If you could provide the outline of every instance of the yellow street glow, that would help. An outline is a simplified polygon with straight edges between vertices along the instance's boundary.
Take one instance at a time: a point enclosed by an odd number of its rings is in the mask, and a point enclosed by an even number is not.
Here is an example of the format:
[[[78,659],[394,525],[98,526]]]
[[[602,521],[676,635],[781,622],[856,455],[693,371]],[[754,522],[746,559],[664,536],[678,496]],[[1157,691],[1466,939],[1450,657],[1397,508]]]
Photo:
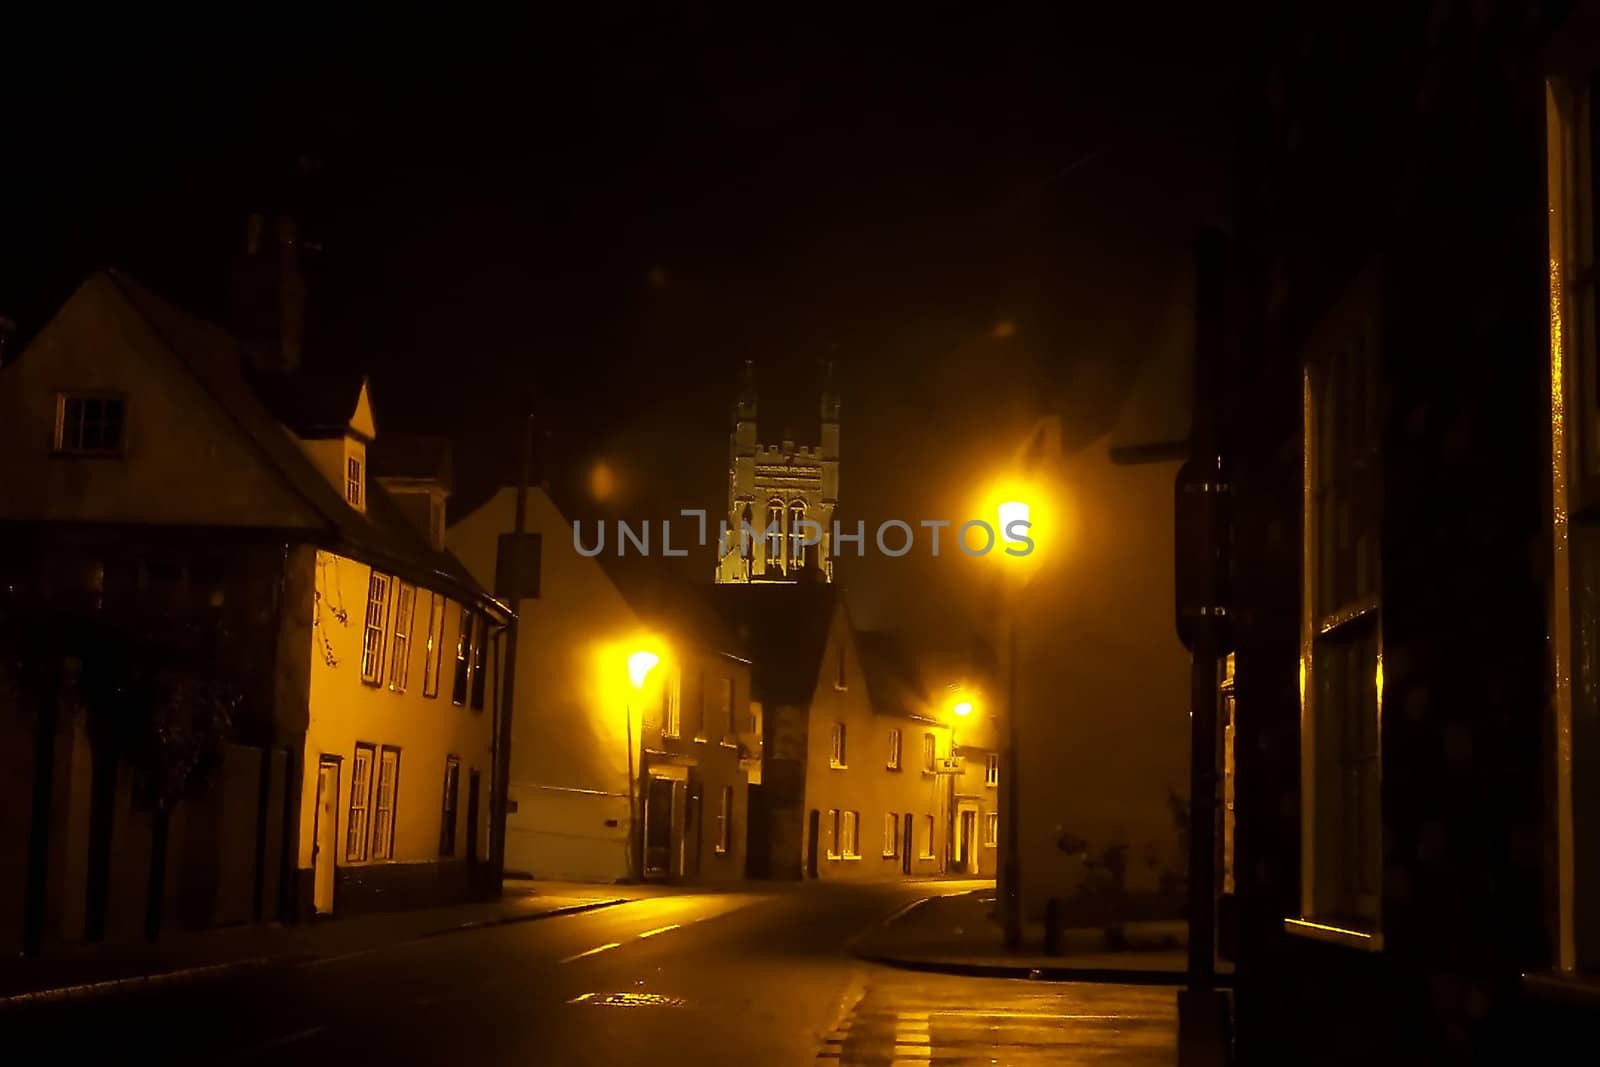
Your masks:
[[[973,709],[971,701],[963,700],[954,705],[952,709],[955,715],[962,717],[970,715]]]
[[[642,688],[646,679],[651,671],[659,664],[660,658],[656,653],[646,650],[638,650],[629,655],[627,660],[629,677],[635,689]]]

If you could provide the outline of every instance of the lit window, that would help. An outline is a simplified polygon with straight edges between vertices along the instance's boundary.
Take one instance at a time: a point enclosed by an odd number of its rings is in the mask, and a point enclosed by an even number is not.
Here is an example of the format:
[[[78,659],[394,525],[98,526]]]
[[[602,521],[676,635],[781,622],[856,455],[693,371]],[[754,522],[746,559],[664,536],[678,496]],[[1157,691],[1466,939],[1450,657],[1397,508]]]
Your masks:
[[[883,834],[882,855],[886,858],[894,857],[898,854],[899,832],[899,817],[897,813],[891,812],[885,815]]]
[[[733,788],[729,786],[723,786],[721,796],[721,805],[719,811],[717,831],[717,843],[714,849],[719,853],[725,853],[730,850],[732,837],[733,797]]]
[[[984,845],[988,847],[996,847],[998,843],[999,829],[999,816],[997,812],[987,812],[984,818]]]
[[[124,449],[125,401],[121,396],[102,394],[78,394],[64,393],[57,396],[57,403],[54,448],[57,453],[85,455],[120,455]]]
[[[805,531],[802,523],[805,517],[805,504],[797,500],[790,505],[788,515],[789,547],[789,566],[792,571],[805,567]]]
[[[442,595],[430,592],[428,628],[424,667],[423,696],[430,698],[437,697],[442,653],[444,620],[446,612],[446,600]]]
[[[843,768],[847,767],[846,756],[846,728],[844,723],[833,723],[831,737],[830,766],[834,768]]]
[[[1305,500],[1302,653],[1308,668],[1303,694],[1302,729],[1310,732],[1302,749],[1302,779],[1310,795],[1301,836],[1311,872],[1302,904],[1308,916],[1354,928],[1374,929],[1378,924],[1381,874],[1380,712],[1381,633],[1379,591],[1379,484],[1376,317],[1371,310],[1356,317],[1361,326],[1333,347],[1308,359],[1305,381]]]
[[[840,856],[847,859],[860,859],[858,835],[859,819],[859,812],[847,810],[841,813],[841,825]]]
[[[705,673],[702,669],[697,676],[698,690],[697,695],[698,699],[694,706],[694,736],[696,741],[705,741],[707,737],[706,725],[707,721],[706,711],[707,693],[705,682]]]
[[[889,746],[887,764],[887,768],[893,770],[899,770],[901,766],[902,735],[900,728],[890,728],[889,733]]]
[[[362,466],[360,458],[351,456],[347,457],[346,486],[346,494],[348,503],[357,508],[362,508],[363,492]]]
[[[999,775],[999,754],[991,753],[986,756],[985,785],[990,787],[997,786]]]
[[[369,595],[364,622],[362,654],[362,678],[367,684],[376,685],[381,682],[390,582],[389,576],[373,571],[369,579]]]
[[[834,860],[840,859],[839,846],[842,831],[841,824],[841,812],[836,809],[830,809],[828,813],[828,821],[827,825],[830,835],[826,848],[827,859]]]
[[[834,687],[838,691],[847,691],[846,661],[845,646],[841,643],[836,657]]]
[[[439,856],[448,857],[454,856],[455,848],[459,787],[460,759],[455,756],[448,756],[446,762],[443,787]]]
[[[409,633],[413,622],[415,588],[400,580],[396,586],[396,600],[390,656],[391,664],[389,688],[396,692],[404,692],[407,688],[409,672]]]
[[[347,861],[358,862],[365,860],[367,856],[368,811],[369,807],[371,782],[371,769],[375,747],[366,743],[357,743],[352,764],[351,789],[347,822],[347,838],[346,855]]]
[[[398,771],[399,749],[384,745],[380,752],[378,776],[375,793],[372,841],[372,855],[374,859],[393,860],[396,798]]]
[[[472,678],[471,707],[475,710],[482,710],[485,705],[486,685],[487,673],[485,667],[487,644],[487,616],[474,612],[474,623],[472,653]]]
[[[934,858],[935,817],[931,815],[924,815],[924,833],[920,858],[925,860]]]
[[[923,755],[923,763],[924,771],[928,773],[934,772],[936,768],[936,737],[932,732],[924,734]]]
[[[781,572],[783,565],[784,536],[783,531],[784,503],[774,496],[768,503],[766,514],[765,538],[766,571],[771,572]]]

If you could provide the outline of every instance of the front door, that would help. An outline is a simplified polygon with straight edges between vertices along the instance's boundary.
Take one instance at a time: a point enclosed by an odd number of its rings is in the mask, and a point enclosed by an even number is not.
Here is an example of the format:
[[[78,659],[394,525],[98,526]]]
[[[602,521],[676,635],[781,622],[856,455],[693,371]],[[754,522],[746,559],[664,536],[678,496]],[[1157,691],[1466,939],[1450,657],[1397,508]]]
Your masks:
[[[335,869],[337,850],[337,819],[340,765],[337,759],[325,757],[319,762],[315,814],[313,860],[313,903],[316,914],[331,914],[334,906]]]
[[[977,812],[971,810],[960,811],[957,851],[957,862],[960,869],[969,874],[977,873],[973,864],[973,842],[975,837]]]
[[[673,858],[673,802],[675,782],[671,779],[651,777],[646,791],[645,804],[644,871],[646,875],[661,876],[671,874]]]
[[[914,836],[914,817],[909,813],[903,816],[904,830],[903,828],[902,865],[903,873],[908,875],[912,873],[912,863]]]

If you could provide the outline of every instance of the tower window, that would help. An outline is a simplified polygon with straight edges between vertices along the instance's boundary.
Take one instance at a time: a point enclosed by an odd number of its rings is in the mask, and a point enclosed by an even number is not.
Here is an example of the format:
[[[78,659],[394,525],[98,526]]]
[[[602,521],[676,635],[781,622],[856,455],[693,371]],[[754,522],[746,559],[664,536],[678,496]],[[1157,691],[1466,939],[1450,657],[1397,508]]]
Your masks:
[[[774,498],[767,503],[765,534],[766,538],[766,560],[768,571],[782,570],[784,541],[783,529],[784,505],[780,499]]]
[[[347,458],[346,494],[348,503],[354,507],[358,508],[362,507],[363,491],[362,466],[361,460],[352,456]]]
[[[790,565],[792,569],[804,568],[805,563],[805,536],[802,524],[805,517],[805,504],[797,500],[790,505],[789,511]]]

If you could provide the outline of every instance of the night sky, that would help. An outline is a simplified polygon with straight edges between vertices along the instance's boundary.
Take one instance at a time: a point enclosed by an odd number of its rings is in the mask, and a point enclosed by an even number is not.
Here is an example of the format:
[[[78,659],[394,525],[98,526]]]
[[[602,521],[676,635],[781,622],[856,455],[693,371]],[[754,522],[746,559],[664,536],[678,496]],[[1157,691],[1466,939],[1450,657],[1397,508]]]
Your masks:
[[[919,6],[899,16],[759,25],[702,14],[659,20],[615,14],[603,21],[340,27],[276,19],[212,42],[120,37],[57,55],[12,47],[7,192],[0,200],[0,310],[30,332],[95,264],[120,265],[181,304],[220,317],[230,261],[249,211],[294,203],[318,243],[308,363],[369,369],[381,428],[445,430],[455,436],[463,504],[513,468],[517,414],[530,397],[548,432],[550,478],[565,485],[604,456],[619,474],[619,511],[660,516],[688,506],[720,507],[725,493],[727,418],[741,360],[757,362],[765,442],[791,424],[799,441],[814,442],[821,361],[834,360],[844,401],[841,514],[847,519],[950,517],[954,490],[1009,453],[1032,415],[1059,411],[1079,442],[1105,430],[1147,351],[1162,306],[1182,279],[1194,226],[1222,213],[1229,132],[1217,121],[1231,92],[1227,26],[1140,10],[1114,23]],[[862,621],[889,624],[918,616],[933,563],[867,558],[840,567]]]

